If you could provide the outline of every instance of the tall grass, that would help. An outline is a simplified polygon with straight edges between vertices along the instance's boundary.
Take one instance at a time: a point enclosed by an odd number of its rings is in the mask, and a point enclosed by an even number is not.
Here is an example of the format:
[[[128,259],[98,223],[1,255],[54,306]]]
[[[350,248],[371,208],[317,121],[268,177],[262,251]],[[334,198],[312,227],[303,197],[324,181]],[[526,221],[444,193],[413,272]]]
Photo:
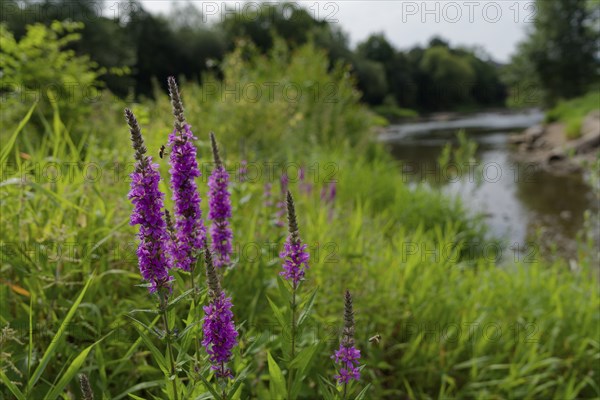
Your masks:
[[[286,231],[275,223],[277,208],[263,204],[264,183],[271,182],[277,200],[281,166],[305,165],[313,191],[304,190],[291,178],[304,239],[312,255],[305,290],[319,289],[308,325],[299,334],[299,346],[318,344],[304,369],[300,398],[321,398],[322,377],[332,377],[335,368],[329,357],[338,342],[343,289],[352,288],[356,315],[356,339],[364,360],[363,381],[374,384],[366,398],[548,398],[567,399],[599,397],[599,287],[585,263],[574,272],[562,262],[548,264],[538,255],[501,268],[495,265],[496,249],[484,239],[480,222],[469,219],[462,206],[425,187],[408,187],[392,159],[372,140],[371,115],[358,104],[358,97],[341,66],[329,71],[325,56],[308,45],[291,54],[279,45],[270,57],[253,55],[251,47],[241,47],[225,61],[223,84],[207,80],[203,87],[190,82],[181,86],[189,120],[198,136],[201,162],[209,162],[208,130],[216,131],[225,148],[224,159],[233,176],[242,158],[261,168],[262,175],[235,181],[232,190],[235,266],[225,273],[223,284],[232,296],[241,341],[231,368],[245,378],[233,398],[270,398],[270,386],[281,381],[273,366],[286,343],[267,301],[282,295],[276,278],[281,266],[277,255]],[[163,372],[153,356],[161,342],[151,335],[140,336],[139,331],[152,331],[159,317],[139,310],[153,309],[155,303],[140,284],[135,255],[135,229],[127,224],[130,206],[126,198],[131,161],[126,126],[122,120],[119,102],[97,104],[88,125],[81,128],[84,140],[75,143],[55,107],[53,119],[46,122],[42,143],[31,142],[34,126],[25,120],[3,162],[0,186],[2,263],[0,323],[15,330],[3,337],[0,397],[9,399],[17,390],[27,399],[81,396],[74,374],[85,372],[98,398],[167,398]],[[224,85],[238,82],[335,83],[335,103],[324,102],[328,95],[292,102],[281,94],[255,102],[224,95]],[[154,151],[165,175],[169,165],[157,155],[170,129],[168,97],[161,93],[155,102],[145,101],[133,106],[142,123],[150,153]],[[170,324],[176,328],[192,318],[188,303],[175,305]],[[177,363],[188,363],[194,348],[189,341],[176,343]],[[319,191],[335,180],[338,192],[333,202],[323,202]],[[177,275],[176,291],[188,290],[189,280]],[[266,174],[265,161],[278,166],[273,174]],[[205,176],[200,181],[201,197],[206,198]],[[189,398],[205,398],[201,390]],[[147,328],[131,320],[131,314]],[[368,339],[380,334],[380,342]]]
[[[581,134],[581,128],[583,120],[589,112],[596,110],[600,110],[600,95],[597,90],[592,90],[584,96],[565,101],[562,101],[552,109],[547,112],[546,117],[546,122],[561,122],[566,124],[566,134],[568,139],[577,139]]]

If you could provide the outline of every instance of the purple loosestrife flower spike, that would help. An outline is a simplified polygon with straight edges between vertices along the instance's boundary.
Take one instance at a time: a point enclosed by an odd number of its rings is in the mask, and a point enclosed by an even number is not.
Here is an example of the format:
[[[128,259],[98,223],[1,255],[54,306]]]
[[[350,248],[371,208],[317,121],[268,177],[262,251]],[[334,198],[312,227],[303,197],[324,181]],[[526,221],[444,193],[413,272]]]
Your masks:
[[[346,384],[353,380],[359,381],[360,377],[359,363],[360,355],[360,351],[355,348],[354,337],[354,316],[351,293],[346,289],[345,297],[344,326],[341,342],[339,348],[332,357],[339,366],[339,374],[334,376],[339,384]]]
[[[151,284],[149,289],[151,293],[160,288],[168,288],[170,279],[168,272],[169,268],[167,254],[168,235],[162,211],[164,195],[158,188],[160,177],[157,164],[152,164],[152,158],[146,155],[146,150],[138,121],[130,110],[126,108],[125,113],[130,130],[136,161],[134,171],[131,175],[131,187],[128,197],[133,203],[134,209],[131,215],[131,225],[140,224],[139,236],[140,241],[137,252],[140,271],[143,278]]]
[[[225,366],[231,359],[233,347],[237,344],[237,333],[233,319],[231,298],[226,297],[225,293],[221,288],[216,271],[214,267],[210,250],[205,248],[206,272],[208,284],[209,304],[203,307],[205,314],[203,321],[203,328],[204,336],[202,343],[208,353],[211,364],[211,369],[215,370],[217,378],[233,378],[231,370]]]
[[[202,217],[202,212],[200,206],[201,199],[198,193],[197,186],[195,179],[201,176],[196,159],[196,148],[192,141],[196,139],[191,131],[190,126],[186,123],[183,113],[183,107],[177,85],[174,78],[170,77],[168,81],[173,111],[175,117],[174,130],[169,136],[169,146],[171,146],[170,160],[171,188],[173,192],[173,198],[175,205],[175,240],[170,247],[173,262],[173,266],[189,271],[194,264],[197,253],[204,247],[206,231]]]
[[[229,180],[229,176],[221,160],[214,133],[210,132],[210,137],[215,166],[208,183],[209,189],[209,210],[208,219],[213,221],[210,230],[212,241],[212,250],[217,255],[214,264],[217,267],[224,267],[230,263],[230,255],[232,251],[232,239],[233,235],[229,223],[231,216],[231,207],[230,194],[228,190]]]
[[[288,237],[284,245],[284,250],[280,253],[280,257],[284,261],[283,266],[283,270],[280,274],[286,279],[292,282],[294,289],[297,288],[298,284],[303,278],[308,265],[309,253],[306,251],[307,245],[301,243],[296,215],[294,201],[289,190],[286,197],[289,232]]]

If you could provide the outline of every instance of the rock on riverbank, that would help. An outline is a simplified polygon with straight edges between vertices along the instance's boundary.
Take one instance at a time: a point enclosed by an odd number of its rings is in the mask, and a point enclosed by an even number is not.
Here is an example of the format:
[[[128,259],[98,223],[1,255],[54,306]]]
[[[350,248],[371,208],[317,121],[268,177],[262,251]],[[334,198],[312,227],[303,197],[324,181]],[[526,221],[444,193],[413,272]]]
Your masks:
[[[581,134],[579,138],[571,140],[567,138],[565,124],[560,122],[543,125],[536,125],[527,129],[523,133],[511,136],[508,141],[518,146],[516,157],[525,162],[534,163],[554,173],[569,173],[576,172],[590,165],[597,158],[600,147],[600,110],[594,110],[584,118],[581,128]]]

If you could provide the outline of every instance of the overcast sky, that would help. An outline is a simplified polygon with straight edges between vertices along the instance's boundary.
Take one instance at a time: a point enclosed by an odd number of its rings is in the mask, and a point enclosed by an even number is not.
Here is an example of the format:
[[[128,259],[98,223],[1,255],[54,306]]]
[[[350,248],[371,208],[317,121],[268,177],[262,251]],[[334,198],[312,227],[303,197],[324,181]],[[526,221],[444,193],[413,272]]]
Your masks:
[[[442,36],[454,46],[481,46],[498,62],[507,62],[514,51],[517,43],[525,38],[527,27],[532,24],[536,12],[533,0],[499,0],[495,1],[447,0],[442,1],[430,0],[410,1],[406,0],[368,1],[300,1],[292,3],[301,5],[319,19],[325,19],[334,24],[339,24],[344,32],[348,34],[353,46],[366,38],[372,33],[383,32],[391,43],[400,49],[407,49],[417,44],[424,45],[435,35]],[[209,21],[219,21],[232,9],[249,13],[258,9],[260,2],[254,1],[205,1],[195,0],[190,2],[204,14]],[[153,0],[141,0],[142,4],[148,11],[158,13],[169,13],[173,1]]]

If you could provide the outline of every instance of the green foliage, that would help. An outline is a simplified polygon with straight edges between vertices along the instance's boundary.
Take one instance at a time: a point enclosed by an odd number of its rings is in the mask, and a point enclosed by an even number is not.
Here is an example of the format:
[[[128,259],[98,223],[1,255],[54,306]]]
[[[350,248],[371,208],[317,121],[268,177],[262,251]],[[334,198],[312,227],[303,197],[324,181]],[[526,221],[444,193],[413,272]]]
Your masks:
[[[592,90],[584,96],[565,101],[561,101],[553,108],[547,111],[545,121],[549,123],[554,122],[561,122],[566,124],[566,131],[568,139],[574,139],[580,136],[583,119],[592,111],[600,109],[600,94],[597,90]]]
[[[294,393],[300,398],[333,398],[339,392],[330,382],[335,369],[329,357],[340,341],[343,289],[352,288],[356,315],[356,340],[365,366],[355,392],[358,398],[588,398],[600,396],[597,382],[599,289],[588,264],[573,272],[561,262],[546,264],[536,255],[499,267],[479,222],[468,218],[463,207],[429,188],[409,185],[400,173],[400,166],[372,139],[373,117],[358,101],[359,97],[343,65],[329,69],[327,56],[310,44],[291,50],[278,41],[266,57],[246,42],[224,60],[222,82],[207,76],[202,86],[190,81],[181,85],[187,116],[198,138],[200,164],[211,163],[207,131],[214,130],[223,146],[223,158],[234,179],[232,190],[235,265],[224,272],[222,283],[232,296],[240,343],[231,366],[238,380],[230,384],[229,399],[268,398],[286,392],[286,365],[295,369]],[[141,286],[135,253],[135,228],[128,224],[131,206],[126,197],[132,156],[120,102],[100,102],[85,122],[92,127],[80,143],[74,141],[56,106],[41,128],[26,119],[7,124],[7,133],[15,138],[2,153],[0,190],[1,294],[0,324],[18,329],[18,341],[2,338],[1,397],[38,399],[48,394],[77,398],[80,392],[74,376],[78,371],[87,374],[96,398],[169,398],[175,394],[164,378],[171,375],[164,349],[164,331],[156,311],[156,300]],[[312,191],[302,189],[290,169],[290,189],[294,192],[302,237],[312,255],[299,307],[298,355],[286,361],[286,317],[282,308],[288,296],[277,275],[282,266],[278,254],[286,231],[274,223],[275,207],[263,204],[264,183],[274,183],[275,200],[279,200],[276,182],[290,164],[305,165]],[[175,276],[174,299],[169,306],[169,324],[177,334],[172,337],[180,398],[218,398],[203,359],[194,371],[194,339],[199,327],[185,328],[203,314],[189,298],[189,274],[179,273]],[[133,107],[141,122],[149,151],[167,177],[168,162],[155,156],[172,129],[168,96],[157,91],[155,101],[146,100]],[[336,90],[291,100],[289,95],[275,89],[271,98],[264,87],[267,82],[294,83],[304,90],[329,84]],[[242,158],[262,170],[241,182],[235,172]],[[232,86],[263,85],[262,97],[236,95]],[[319,192],[335,181],[338,194],[333,202],[324,203]],[[463,158],[474,151],[463,138]],[[202,198],[207,195],[204,178],[198,181]],[[275,173],[268,174],[265,164],[275,162]],[[381,334],[380,343],[369,342],[370,336]],[[58,177],[50,166],[65,168]]]
[[[442,108],[447,109],[458,103],[463,103],[469,100],[470,96],[470,92],[473,86],[475,78],[475,72],[467,60],[451,53],[447,48],[439,46],[434,46],[425,51],[424,55],[419,67],[421,71],[428,75],[430,79],[430,83],[427,89],[428,93],[435,108],[439,109]]]
[[[542,95],[540,100],[547,105],[552,105],[561,98],[571,98],[582,95],[589,89],[590,85],[598,82],[597,70],[600,32],[597,0],[561,0],[551,1],[539,0],[535,2],[536,16],[530,35],[520,46],[518,53],[513,57],[514,71],[520,73],[518,80],[512,79],[513,84],[523,82],[537,90],[541,90]]]
[[[73,50],[68,50],[69,46],[80,38],[78,31],[84,26],[80,23],[62,22],[53,22],[49,27],[39,24],[28,26],[26,35],[17,41],[4,25],[0,25],[0,40],[2,41],[3,51],[0,57],[0,68],[2,72],[0,87],[4,104],[2,116],[2,124],[10,124],[19,120],[27,109],[34,103],[38,103],[37,111],[48,119],[53,113],[53,108],[58,107],[61,111],[63,120],[75,124],[82,121],[83,117],[87,116],[91,108],[90,104],[100,95],[98,77],[104,72],[86,56],[77,56]]]

